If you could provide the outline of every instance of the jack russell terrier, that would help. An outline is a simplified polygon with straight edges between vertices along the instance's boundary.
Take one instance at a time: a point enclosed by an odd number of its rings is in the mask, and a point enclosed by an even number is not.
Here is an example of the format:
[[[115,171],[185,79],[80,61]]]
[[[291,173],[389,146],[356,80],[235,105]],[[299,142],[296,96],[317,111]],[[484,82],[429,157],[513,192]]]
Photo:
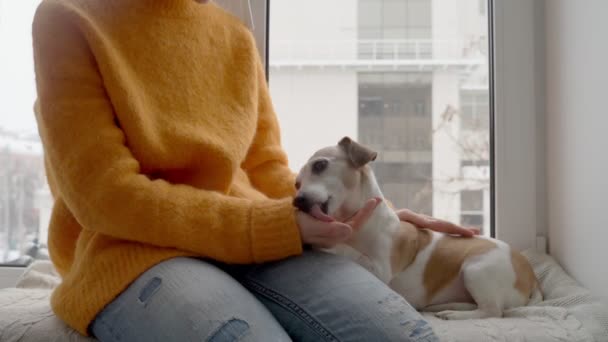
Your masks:
[[[418,228],[406,222],[401,222],[395,212],[383,200],[369,219],[353,236],[347,243],[340,244],[328,251],[351,258],[387,284],[418,310],[431,311],[440,318],[453,320],[495,317],[502,317],[504,309],[527,305],[530,300],[536,301],[542,298],[537,280],[529,263],[521,254],[502,241],[483,237],[463,238]],[[298,174],[296,185],[298,189],[294,204],[299,210],[309,213],[321,212],[338,220],[345,220],[362,208],[368,199],[383,196],[369,163],[376,159],[377,153],[345,136],[336,146],[326,147],[316,152]]]

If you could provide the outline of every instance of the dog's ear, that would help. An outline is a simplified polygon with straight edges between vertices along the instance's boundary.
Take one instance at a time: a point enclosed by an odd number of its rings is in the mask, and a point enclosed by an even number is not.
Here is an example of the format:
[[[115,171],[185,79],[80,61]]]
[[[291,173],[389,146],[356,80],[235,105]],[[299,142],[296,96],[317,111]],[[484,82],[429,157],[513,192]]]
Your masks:
[[[338,144],[346,153],[350,161],[355,168],[359,168],[375,160],[377,156],[377,152],[373,151],[370,149],[354,141],[348,137],[343,137]]]

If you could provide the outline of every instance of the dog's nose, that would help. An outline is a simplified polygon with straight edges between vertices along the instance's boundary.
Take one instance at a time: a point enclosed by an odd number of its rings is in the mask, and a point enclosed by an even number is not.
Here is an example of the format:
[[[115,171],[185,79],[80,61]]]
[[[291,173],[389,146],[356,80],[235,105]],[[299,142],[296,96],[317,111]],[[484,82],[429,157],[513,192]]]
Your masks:
[[[304,212],[309,212],[312,206],[311,203],[306,197],[302,196],[296,196],[293,201],[293,205],[300,210]]]

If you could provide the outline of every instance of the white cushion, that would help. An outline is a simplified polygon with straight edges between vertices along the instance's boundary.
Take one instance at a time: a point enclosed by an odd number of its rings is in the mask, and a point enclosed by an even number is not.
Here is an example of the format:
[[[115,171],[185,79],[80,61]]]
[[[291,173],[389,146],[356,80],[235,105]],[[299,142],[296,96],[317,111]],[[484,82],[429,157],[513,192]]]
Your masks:
[[[469,342],[522,341],[545,342],[559,341],[578,342],[603,342],[608,341],[608,306],[592,296],[589,291],[581,287],[569,276],[564,271],[552,257],[530,250],[523,253],[530,262],[540,282],[544,297],[542,302],[529,306],[508,310],[503,318],[482,319],[459,321],[447,321],[436,318],[430,313],[423,313],[430,322],[442,341],[453,342]]]
[[[502,319],[486,319],[459,321],[444,321],[424,312],[442,341],[457,342],[531,341],[536,342],[601,342],[608,341],[608,307],[595,298],[585,289],[579,286],[550,256],[529,251],[523,254],[529,259],[540,282],[544,295],[544,300],[536,305],[509,310]],[[36,261],[26,269],[15,288],[4,289],[0,290],[0,341],[7,342],[19,341],[24,342],[74,342],[95,341],[94,339],[83,337],[71,329],[54,315],[49,306],[50,291],[60,282],[50,262],[46,261]]]

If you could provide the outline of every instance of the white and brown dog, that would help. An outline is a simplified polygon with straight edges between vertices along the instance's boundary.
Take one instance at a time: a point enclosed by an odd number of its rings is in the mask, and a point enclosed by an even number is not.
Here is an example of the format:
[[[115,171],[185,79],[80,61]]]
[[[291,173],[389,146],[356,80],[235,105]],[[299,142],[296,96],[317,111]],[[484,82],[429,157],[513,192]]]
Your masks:
[[[504,242],[484,237],[462,238],[417,228],[409,223],[401,222],[393,210],[383,201],[375,210],[371,217],[354,235],[350,242],[331,248],[331,252],[350,257],[371,272],[401,295],[416,309],[435,312],[438,317],[445,319],[468,319],[492,317],[501,317],[506,309],[526,305],[532,296],[536,300],[541,297],[537,280],[530,265],[524,257]],[[383,197],[372,170],[368,165],[378,154],[346,137],[335,146],[327,147],[317,151],[299,173],[296,185],[298,192],[293,204],[305,213],[318,210],[339,220],[347,219],[360,209],[369,198]]]

